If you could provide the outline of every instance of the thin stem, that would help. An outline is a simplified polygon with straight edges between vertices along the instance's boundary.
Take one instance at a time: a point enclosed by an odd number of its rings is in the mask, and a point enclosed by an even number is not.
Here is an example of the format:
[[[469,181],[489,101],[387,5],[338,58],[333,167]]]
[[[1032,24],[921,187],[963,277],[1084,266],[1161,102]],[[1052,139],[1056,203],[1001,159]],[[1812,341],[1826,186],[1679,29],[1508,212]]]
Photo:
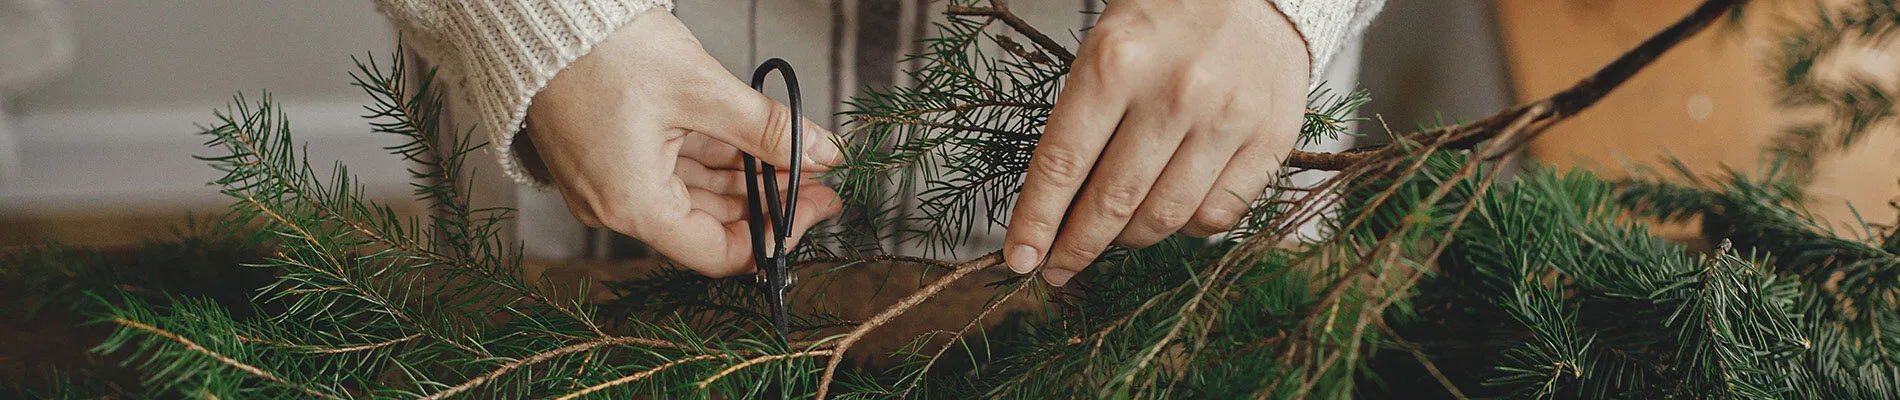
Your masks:
[[[745,368],[773,361],[785,359],[831,355],[835,356],[843,353],[841,349],[818,349],[794,353],[766,355],[755,357],[721,370],[696,384],[696,388],[703,390],[712,383],[732,373]],[[821,389],[821,395],[817,398],[823,398]]]
[[[917,387],[935,364],[946,352],[964,338],[967,333],[978,326],[989,314],[997,309],[1014,297],[1035,284],[1034,280],[1027,279],[1018,283],[1016,290],[1012,290],[986,307],[960,329],[953,333],[948,342],[938,349],[922,367],[918,369],[918,378],[910,383],[898,397],[908,397],[909,393]]]
[[[1407,340],[1400,335],[1385,322],[1383,318],[1377,318],[1374,322],[1379,331],[1389,336],[1396,346],[1409,352],[1434,379],[1456,399],[1461,400],[1468,400],[1469,396],[1465,395],[1437,366],[1422,350],[1420,346]]]
[[[370,350],[390,346],[422,337],[421,332],[386,341],[345,347],[332,347],[316,346],[282,342],[278,342],[243,336],[238,337],[241,341],[295,349],[312,354],[334,354]]]
[[[148,333],[182,345],[188,350],[211,358],[221,363],[234,368],[261,379],[275,383],[295,388],[302,392],[315,397],[330,399],[341,399],[339,397],[288,381],[266,370],[237,360],[221,353],[209,349],[191,340],[171,332],[143,323],[122,318],[113,318],[111,322],[125,327],[144,331]]]
[[[821,264],[833,263],[837,264],[854,263],[897,262],[921,264],[954,271],[956,264],[950,262],[924,257],[883,254],[877,255],[858,257],[817,257],[806,259],[796,264],[800,265]]]
[[[839,341],[835,351],[821,376],[815,398],[824,399],[838,367],[849,349],[871,331],[887,323],[932,297],[957,281],[978,271],[1002,264],[1001,251],[996,251],[973,260],[958,264],[954,269],[943,277],[911,294],[860,325]]]
[[[980,7],[949,6],[944,13],[953,16],[979,16],[988,17],[1001,21],[1036,44],[1040,48],[1054,55],[1065,65],[1074,63],[1076,57],[1073,53],[1050,37],[1042,33],[1027,22],[1009,10],[1006,0],[991,0],[991,7],[984,8]]]
[[[658,366],[606,382],[588,387],[578,391],[572,392],[554,399],[555,400],[569,400],[613,387],[623,385],[641,380],[669,369],[687,363],[719,358],[727,358],[731,356],[723,354],[707,354],[683,358],[665,363]]]
[[[667,348],[676,348],[680,346],[670,342],[652,339],[625,337],[608,337],[567,346],[535,354],[506,364],[485,374],[431,395],[419,398],[426,400],[440,400],[470,390],[516,369],[548,361],[566,355],[590,350],[609,345],[632,345]]]

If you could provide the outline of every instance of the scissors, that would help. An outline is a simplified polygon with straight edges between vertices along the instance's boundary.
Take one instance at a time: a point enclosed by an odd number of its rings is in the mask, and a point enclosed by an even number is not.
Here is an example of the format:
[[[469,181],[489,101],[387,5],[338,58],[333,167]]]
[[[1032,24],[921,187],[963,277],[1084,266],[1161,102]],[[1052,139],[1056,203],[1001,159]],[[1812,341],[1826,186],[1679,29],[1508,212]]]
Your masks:
[[[778,169],[771,164],[761,162],[749,153],[742,156],[746,175],[748,223],[752,251],[759,279],[766,289],[774,326],[782,336],[787,332],[787,295],[794,280],[789,271],[786,254],[786,243],[791,235],[796,206],[803,146],[802,113],[799,88],[794,71],[787,61],[773,57],[765,62],[753,73],[750,87],[763,93],[765,78],[774,70],[780,71],[789,97],[788,105],[791,111],[791,149],[789,170],[790,182],[782,196],[775,178]],[[766,236],[774,233],[772,251],[767,251]],[[768,222],[772,228],[769,234],[765,229]]]

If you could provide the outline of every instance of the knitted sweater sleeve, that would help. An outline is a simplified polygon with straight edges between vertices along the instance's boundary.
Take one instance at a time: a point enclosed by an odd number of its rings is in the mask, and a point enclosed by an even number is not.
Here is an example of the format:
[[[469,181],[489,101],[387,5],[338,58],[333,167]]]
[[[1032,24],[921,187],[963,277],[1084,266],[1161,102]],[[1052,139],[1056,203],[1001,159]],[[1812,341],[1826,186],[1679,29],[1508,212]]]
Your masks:
[[[402,32],[405,45],[436,65],[441,76],[473,107],[479,130],[490,138],[489,151],[497,153],[504,171],[517,182],[540,186],[522,166],[513,142],[522,126],[531,98],[559,72],[619,28],[653,7],[673,8],[673,0],[376,0],[379,8]]]
[[[1383,7],[1385,0],[1270,0],[1291,21],[1307,45],[1311,66],[1312,86],[1318,86],[1320,78],[1336,53],[1347,44],[1355,40]]]

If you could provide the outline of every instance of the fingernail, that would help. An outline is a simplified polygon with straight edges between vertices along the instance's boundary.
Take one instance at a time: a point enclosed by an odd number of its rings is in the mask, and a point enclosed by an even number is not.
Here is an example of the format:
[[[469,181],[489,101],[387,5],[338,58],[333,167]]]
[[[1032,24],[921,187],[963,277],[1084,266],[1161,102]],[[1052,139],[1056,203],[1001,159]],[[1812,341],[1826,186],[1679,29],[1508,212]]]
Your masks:
[[[1051,285],[1057,287],[1062,287],[1067,283],[1075,276],[1076,272],[1070,270],[1055,268],[1051,268],[1043,270],[1043,278]]]
[[[1013,245],[1005,255],[1005,261],[1014,272],[1021,274],[1030,272],[1036,267],[1040,260],[1037,250],[1031,246],[1019,244]]]
[[[828,166],[835,166],[843,163],[843,157],[838,147],[831,141],[829,136],[821,133],[813,133],[807,139],[808,147],[806,157],[812,162]]]

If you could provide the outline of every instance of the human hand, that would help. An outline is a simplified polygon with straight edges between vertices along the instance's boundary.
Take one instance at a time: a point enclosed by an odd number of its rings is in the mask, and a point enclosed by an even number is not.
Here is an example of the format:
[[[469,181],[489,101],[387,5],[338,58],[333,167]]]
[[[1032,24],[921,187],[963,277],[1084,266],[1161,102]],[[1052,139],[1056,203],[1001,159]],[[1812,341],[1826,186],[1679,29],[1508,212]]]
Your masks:
[[[705,52],[695,37],[670,13],[657,7],[624,26],[553,78],[528,109],[529,137],[571,212],[588,226],[605,227],[638,238],[680,265],[714,278],[754,272],[746,210],[746,191],[741,150],[773,165],[789,166],[791,147],[791,109],[742,83]],[[836,192],[811,178],[844,160],[830,133],[807,120],[804,124],[803,176],[796,178],[800,188],[790,247],[813,225],[842,211]],[[780,169],[779,186],[786,187],[794,179]]]
[[[1304,43],[1289,21],[1265,0],[1121,0],[1110,3],[1083,42],[1032,160],[1006,235],[1005,260],[1014,271],[1026,273],[1041,265],[1045,281],[1060,287],[1091,262],[1111,243],[1143,248],[1177,232],[1203,237],[1231,228],[1275,175],[1281,162],[1294,146],[1304,105],[1309,65]]]

